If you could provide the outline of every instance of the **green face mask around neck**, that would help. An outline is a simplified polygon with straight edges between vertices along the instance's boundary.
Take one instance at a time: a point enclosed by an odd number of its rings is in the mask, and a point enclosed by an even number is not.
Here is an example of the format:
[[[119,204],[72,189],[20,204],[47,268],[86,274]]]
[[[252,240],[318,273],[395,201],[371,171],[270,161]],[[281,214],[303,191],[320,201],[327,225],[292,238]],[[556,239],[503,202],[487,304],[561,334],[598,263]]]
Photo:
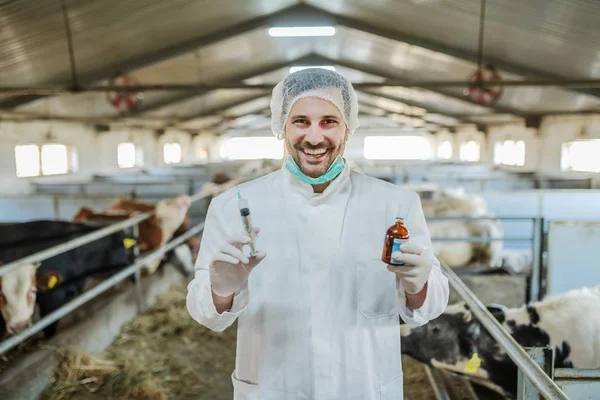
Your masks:
[[[337,156],[329,168],[326,173],[317,178],[313,178],[306,175],[302,172],[291,156],[289,155],[285,165],[287,170],[294,176],[301,181],[311,185],[316,185],[325,183],[330,181],[337,177],[341,173],[345,166],[343,160],[341,156]]]

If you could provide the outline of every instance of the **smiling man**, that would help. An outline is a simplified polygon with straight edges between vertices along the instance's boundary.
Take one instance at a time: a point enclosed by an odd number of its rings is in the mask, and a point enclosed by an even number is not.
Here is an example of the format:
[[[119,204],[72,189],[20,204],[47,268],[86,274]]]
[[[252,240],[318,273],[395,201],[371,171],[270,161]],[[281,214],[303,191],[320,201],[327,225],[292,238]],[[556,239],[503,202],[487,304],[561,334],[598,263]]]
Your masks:
[[[194,279],[188,286],[187,308],[195,320],[213,330],[222,331],[238,320],[237,356],[232,378],[235,399],[384,399],[402,399],[403,379],[401,362],[399,316],[411,324],[421,325],[440,315],[446,307],[448,299],[448,283],[433,252],[419,197],[415,193],[351,170],[343,156],[347,140],[358,126],[358,104],[351,83],[340,74],[323,69],[306,69],[290,75],[274,88],[271,104],[273,133],[284,142],[288,155],[282,169],[268,175],[243,184],[214,198],[209,207]],[[411,234],[410,241],[393,254],[394,266],[381,262],[384,234],[397,217],[402,217]],[[244,232],[237,207],[237,190],[249,201],[253,222],[261,228],[255,245],[260,251],[254,256],[246,255],[245,247],[251,239]]]

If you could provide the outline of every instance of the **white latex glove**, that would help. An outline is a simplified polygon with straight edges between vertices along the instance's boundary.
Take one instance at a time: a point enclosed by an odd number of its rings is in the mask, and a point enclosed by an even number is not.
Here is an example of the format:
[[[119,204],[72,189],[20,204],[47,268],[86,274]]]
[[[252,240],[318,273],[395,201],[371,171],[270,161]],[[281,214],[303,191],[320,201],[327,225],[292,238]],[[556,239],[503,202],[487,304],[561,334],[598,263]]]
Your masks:
[[[437,260],[432,250],[416,243],[403,243],[400,247],[400,251],[391,253],[392,260],[398,262],[403,262],[405,265],[388,265],[388,270],[395,273],[401,281],[406,293],[413,294],[419,293],[423,288],[429,277],[433,265]]]
[[[238,291],[246,282],[250,273],[266,256],[266,252],[259,252],[253,257],[249,257],[244,254],[242,250],[243,246],[250,243],[250,238],[246,233],[229,238],[221,247],[221,248],[215,255],[209,266],[211,286],[213,292],[219,296],[226,297]],[[255,227],[253,232],[258,233],[260,228]]]

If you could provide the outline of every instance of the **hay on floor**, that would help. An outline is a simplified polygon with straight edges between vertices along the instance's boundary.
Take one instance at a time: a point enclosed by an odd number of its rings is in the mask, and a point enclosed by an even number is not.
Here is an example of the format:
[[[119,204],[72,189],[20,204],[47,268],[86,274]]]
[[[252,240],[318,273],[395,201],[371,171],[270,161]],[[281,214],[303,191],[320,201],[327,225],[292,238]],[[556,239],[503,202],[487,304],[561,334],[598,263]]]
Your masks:
[[[175,399],[228,399],[232,398],[231,373],[234,367],[236,330],[232,327],[223,333],[212,332],[191,319],[185,305],[186,285],[178,285],[170,291],[160,296],[155,306],[147,313],[134,318],[125,325],[117,338],[106,351],[99,354],[86,354],[70,348],[62,353],[60,366],[56,369],[53,383],[45,392],[44,398],[49,400],[86,399],[148,399],[152,400]]]
[[[64,350],[61,354],[61,361],[55,372],[54,381],[44,394],[44,398],[50,400],[81,400],[85,399],[132,400],[162,400],[171,399],[230,400],[233,396],[231,379],[235,358],[236,330],[234,325],[221,334],[211,331],[192,320],[185,307],[186,287],[182,283],[160,296],[152,309],[128,322],[110,347],[98,354],[84,353],[72,348]],[[404,355],[403,360],[404,369],[405,399],[430,400],[434,397],[421,364]]]
[[[408,356],[404,355],[402,357],[404,381],[404,400],[435,400],[436,398],[428,379],[423,364],[415,360]]]

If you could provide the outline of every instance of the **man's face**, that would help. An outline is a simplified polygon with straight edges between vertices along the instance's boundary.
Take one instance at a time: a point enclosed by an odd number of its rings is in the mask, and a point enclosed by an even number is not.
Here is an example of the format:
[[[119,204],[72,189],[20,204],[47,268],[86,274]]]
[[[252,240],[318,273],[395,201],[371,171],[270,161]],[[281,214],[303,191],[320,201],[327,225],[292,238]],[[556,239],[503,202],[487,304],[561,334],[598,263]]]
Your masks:
[[[297,101],[292,108],[285,129],[285,144],[287,150],[303,173],[312,178],[316,178],[324,174],[329,168],[336,157],[343,154],[347,138],[345,123],[337,107],[328,101],[308,96]]]

